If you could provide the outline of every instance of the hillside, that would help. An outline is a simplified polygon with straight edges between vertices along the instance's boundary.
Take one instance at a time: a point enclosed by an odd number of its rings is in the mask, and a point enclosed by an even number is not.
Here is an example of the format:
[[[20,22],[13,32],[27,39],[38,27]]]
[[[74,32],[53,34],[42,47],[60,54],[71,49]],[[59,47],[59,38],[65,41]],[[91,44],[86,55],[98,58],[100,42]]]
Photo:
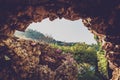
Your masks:
[[[48,43],[56,44],[61,46],[66,45],[67,46],[71,46],[75,44],[76,43],[72,42],[67,43],[69,42],[64,42],[53,39],[52,37],[48,35],[44,35],[44,34],[35,30],[29,29],[28,29],[24,32],[16,31],[15,36],[21,37],[24,38],[31,39],[39,41],[42,41]]]

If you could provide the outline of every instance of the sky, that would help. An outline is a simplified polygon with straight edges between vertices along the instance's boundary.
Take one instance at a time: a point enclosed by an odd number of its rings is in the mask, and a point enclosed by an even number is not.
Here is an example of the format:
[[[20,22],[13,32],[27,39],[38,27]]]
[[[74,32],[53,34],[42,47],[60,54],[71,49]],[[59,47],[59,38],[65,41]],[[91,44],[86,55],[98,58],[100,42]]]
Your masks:
[[[71,21],[69,20],[61,19],[57,19],[53,21],[49,21],[49,19],[45,19],[41,22],[37,23],[33,23],[29,25],[28,29],[31,29],[36,30],[46,35],[48,35],[52,37],[57,40],[67,42],[84,42],[88,44],[92,44],[92,43],[96,44],[96,42],[93,35],[89,30],[88,32],[88,29],[83,25],[82,20]]]

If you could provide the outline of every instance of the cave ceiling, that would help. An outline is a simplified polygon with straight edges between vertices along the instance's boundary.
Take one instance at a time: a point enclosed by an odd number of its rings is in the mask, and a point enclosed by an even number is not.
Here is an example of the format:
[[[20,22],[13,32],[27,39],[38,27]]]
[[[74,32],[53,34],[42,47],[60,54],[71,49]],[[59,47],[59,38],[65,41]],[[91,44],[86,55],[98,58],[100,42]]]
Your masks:
[[[119,28],[120,24],[119,20],[120,18],[119,13],[120,15],[120,2],[119,0],[113,1],[115,0],[9,0],[0,0],[1,7],[0,8],[0,33],[4,33],[7,34],[9,31],[10,30],[12,35],[13,32],[11,31],[18,30],[23,31],[33,22],[41,22],[43,19],[48,18],[52,21],[53,20],[57,18],[63,18],[74,21],[75,20],[82,19],[84,24],[90,29],[94,30],[98,33],[103,34],[110,36],[119,36],[120,34],[120,30]],[[7,30],[7,33],[6,32]]]

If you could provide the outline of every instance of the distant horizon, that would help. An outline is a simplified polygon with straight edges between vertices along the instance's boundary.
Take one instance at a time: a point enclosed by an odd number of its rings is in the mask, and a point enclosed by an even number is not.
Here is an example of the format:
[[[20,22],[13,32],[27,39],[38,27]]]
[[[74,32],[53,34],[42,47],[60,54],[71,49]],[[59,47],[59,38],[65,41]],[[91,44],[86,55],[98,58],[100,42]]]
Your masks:
[[[83,25],[82,20],[72,21],[67,20],[63,19],[59,20],[61,19],[57,19],[53,21],[49,21],[49,19],[46,19],[41,22],[39,23],[34,23],[30,24],[28,28],[26,29],[32,29],[42,33],[45,35],[47,35],[53,37],[53,39],[60,41],[67,42],[81,42],[79,43],[85,42],[87,44],[97,44],[96,40],[94,39],[94,35]]]

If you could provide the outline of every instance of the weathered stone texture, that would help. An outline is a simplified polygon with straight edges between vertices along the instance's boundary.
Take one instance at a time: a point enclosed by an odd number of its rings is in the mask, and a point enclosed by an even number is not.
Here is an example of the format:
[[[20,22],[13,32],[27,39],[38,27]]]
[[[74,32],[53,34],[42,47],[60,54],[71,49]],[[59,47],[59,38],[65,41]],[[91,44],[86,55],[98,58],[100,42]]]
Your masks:
[[[116,67],[120,69],[120,47],[119,49],[120,43],[120,4],[120,0],[0,0],[0,35],[4,35],[11,36],[13,35],[15,30],[18,30],[23,31],[33,22],[41,22],[43,19],[48,18],[52,21],[53,20],[57,18],[63,18],[71,20],[77,20],[81,18],[88,29],[98,34],[95,35],[101,36],[102,34],[102,41],[106,42],[105,43],[103,48],[106,50],[106,56],[108,59],[109,63]],[[33,54],[32,52],[31,56]],[[1,39],[3,38],[2,36]],[[22,49],[21,47],[20,50]],[[104,35],[104,39],[103,37]]]
[[[59,79],[66,80],[77,80],[77,68],[76,63],[70,54],[65,54],[67,55],[61,54],[56,52],[56,49],[52,48],[47,44],[40,43],[33,41],[29,40],[25,40],[17,38],[10,37],[6,37],[2,40],[1,38],[0,43],[0,80],[61,80]]]

